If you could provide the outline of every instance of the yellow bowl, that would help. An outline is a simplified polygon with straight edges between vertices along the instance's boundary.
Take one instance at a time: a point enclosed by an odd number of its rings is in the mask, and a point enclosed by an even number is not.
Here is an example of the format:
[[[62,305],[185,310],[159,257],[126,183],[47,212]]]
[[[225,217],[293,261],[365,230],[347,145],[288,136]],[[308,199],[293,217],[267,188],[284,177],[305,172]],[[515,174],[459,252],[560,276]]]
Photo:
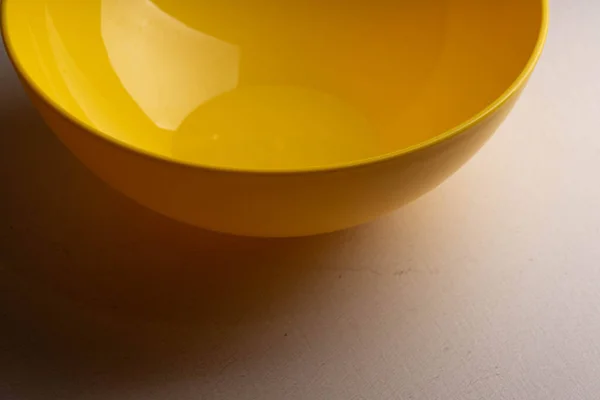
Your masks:
[[[360,224],[397,208],[437,186],[460,167],[482,146],[512,108],[541,54],[548,23],[548,0],[421,0],[417,1],[361,0],[65,0],[3,0],[2,23],[5,46],[24,85],[46,122],[72,152],[106,182],[141,204],[170,217],[211,230],[250,236],[297,236],[329,232]]]

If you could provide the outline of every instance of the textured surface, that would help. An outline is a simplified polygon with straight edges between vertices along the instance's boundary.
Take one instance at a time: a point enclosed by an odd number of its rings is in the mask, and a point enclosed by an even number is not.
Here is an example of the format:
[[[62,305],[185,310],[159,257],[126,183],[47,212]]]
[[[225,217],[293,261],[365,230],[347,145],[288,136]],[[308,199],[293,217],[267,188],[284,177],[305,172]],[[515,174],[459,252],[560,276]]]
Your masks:
[[[596,182],[600,164],[600,87],[597,74],[600,69],[600,2],[582,0],[554,1],[548,46],[526,93],[499,132],[471,163],[435,192],[388,218],[356,230],[330,236],[288,241],[240,240],[203,233],[147,212],[109,189],[81,167],[45,127],[27,102],[3,53],[0,70],[0,398],[9,400],[134,399],[379,399],[594,399],[600,391],[600,286],[600,188]]]

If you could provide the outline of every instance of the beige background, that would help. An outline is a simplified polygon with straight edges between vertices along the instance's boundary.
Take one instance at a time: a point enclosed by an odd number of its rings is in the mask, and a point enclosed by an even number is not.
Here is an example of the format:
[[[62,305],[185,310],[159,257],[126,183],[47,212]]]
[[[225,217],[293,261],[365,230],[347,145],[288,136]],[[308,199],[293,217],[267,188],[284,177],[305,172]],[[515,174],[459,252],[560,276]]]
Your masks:
[[[547,49],[524,97],[498,133],[475,159],[437,191],[383,220],[349,232],[322,237],[284,241],[243,240],[212,235],[166,220],[139,207],[106,187],[80,165],[46,129],[26,99],[3,52],[0,57],[0,399],[378,399],[597,399],[600,392],[600,27],[600,3],[595,0],[552,0],[551,29]]]

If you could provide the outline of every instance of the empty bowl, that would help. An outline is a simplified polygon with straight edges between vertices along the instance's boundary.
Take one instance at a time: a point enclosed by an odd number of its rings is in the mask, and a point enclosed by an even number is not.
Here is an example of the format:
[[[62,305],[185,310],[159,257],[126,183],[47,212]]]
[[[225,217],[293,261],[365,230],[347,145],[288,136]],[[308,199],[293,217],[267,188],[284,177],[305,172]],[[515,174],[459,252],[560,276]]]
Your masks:
[[[2,1],[2,24],[5,47],[28,93],[48,125],[81,162],[109,184],[142,205],[172,218],[210,230],[248,236],[299,236],[329,232],[361,224],[393,210],[433,189],[465,163],[488,139],[516,102],[542,51],[548,23],[548,0],[421,0],[417,1],[359,0],[6,0]]]

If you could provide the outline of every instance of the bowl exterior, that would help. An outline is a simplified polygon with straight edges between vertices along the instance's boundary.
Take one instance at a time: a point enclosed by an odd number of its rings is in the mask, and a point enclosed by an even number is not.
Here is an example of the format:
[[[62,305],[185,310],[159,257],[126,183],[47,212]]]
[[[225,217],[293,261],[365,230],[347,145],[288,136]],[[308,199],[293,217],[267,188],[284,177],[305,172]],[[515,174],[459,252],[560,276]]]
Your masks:
[[[132,151],[91,133],[64,116],[23,82],[33,102],[48,125],[80,161],[111,186],[142,205],[171,218],[209,230],[245,236],[276,237],[303,236],[330,232],[362,224],[392,211],[417,198],[439,185],[473,156],[490,137],[509,112],[519,96],[519,91],[487,118],[463,132],[432,145],[386,160],[336,170],[295,173],[250,173],[209,169],[179,164]]]

